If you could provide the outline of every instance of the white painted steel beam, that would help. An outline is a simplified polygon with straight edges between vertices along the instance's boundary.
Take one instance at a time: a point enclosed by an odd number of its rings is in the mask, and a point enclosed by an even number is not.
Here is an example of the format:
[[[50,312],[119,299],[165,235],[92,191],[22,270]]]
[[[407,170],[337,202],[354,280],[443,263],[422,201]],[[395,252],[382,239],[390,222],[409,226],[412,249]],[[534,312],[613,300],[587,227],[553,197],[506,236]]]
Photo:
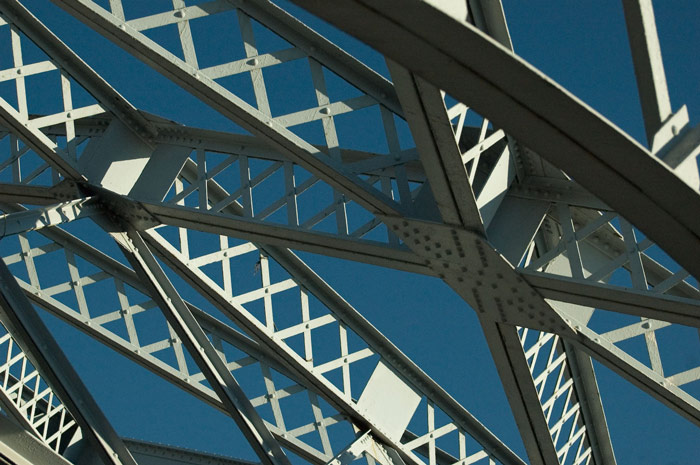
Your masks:
[[[632,57],[643,116],[649,147],[652,147],[655,136],[672,113],[672,109],[670,100],[656,27],[653,8],[651,0],[623,0],[622,3],[624,11]]]
[[[141,115],[139,111],[124,98],[97,73],[91,68],[35,17],[18,0],[6,0],[0,8],[0,12],[25,34],[53,60],[59,67],[73,77],[107,109],[129,126],[133,131],[146,140],[153,138],[157,133],[154,127]]]
[[[84,176],[80,173],[74,162],[67,160],[55,151],[56,144],[38,129],[28,126],[28,120],[24,117],[0,97],[0,124],[6,127],[19,137],[39,155],[43,158],[54,168],[60,173],[66,177],[76,180],[85,180]]]
[[[202,452],[189,449],[128,438],[123,438],[124,442],[136,459],[140,465],[163,465],[166,463],[176,465],[257,465],[255,462]]]
[[[530,371],[516,328],[511,325],[496,322],[487,318],[481,318],[481,325],[512,410],[514,418],[527,452],[531,465],[556,465],[560,464],[542,408],[531,375]]]
[[[54,186],[49,187],[15,184],[0,183],[0,202],[7,203],[17,203],[35,205],[53,205],[59,202],[64,202],[82,197],[74,181],[66,180]]]
[[[3,215],[0,215],[0,238],[15,234],[23,233],[40,229],[47,227],[52,227],[80,219],[89,217],[101,213],[102,209],[95,198],[85,198],[62,203],[54,206]]]
[[[544,298],[639,316],[645,318],[656,319],[689,326],[700,327],[700,300],[672,296],[656,293],[621,288],[610,285],[525,270],[519,270],[518,273],[540,293]]]
[[[57,4],[130,52],[184,88],[210,106],[246,129],[266,140],[270,145],[318,176],[371,211],[392,214],[401,214],[404,209],[395,201],[368,185],[358,177],[350,173],[338,162],[296,135],[279,122],[264,112],[250,105],[203,73],[197,67],[187,63],[166,50],[127,23],[90,1],[78,0],[57,2]]]
[[[28,354],[39,370],[67,407],[81,427],[83,433],[93,446],[95,451],[105,463],[116,465],[137,465],[133,459],[66,358],[57,342],[53,338],[22,291],[4,262],[0,264],[0,318],[3,324]]]
[[[334,234],[313,231],[251,219],[245,217],[213,213],[185,207],[133,201],[103,191],[101,199],[120,215],[133,221],[138,229],[145,229],[161,224],[176,226],[223,235],[228,235],[268,245],[280,246],[338,257],[408,271],[430,274],[422,260],[409,250],[399,247],[368,240],[356,240]]]
[[[127,230],[127,233],[114,233],[115,239],[125,251],[127,257],[151,291],[150,295],[157,301],[167,319],[173,327],[219,397],[262,462],[269,465],[290,465],[289,460],[269,431],[210,341],[153,256],[139,233],[134,230]]]
[[[475,231],[484,232],[484,226],[461,154],[455,136],[452,126],[448,118],[442,96],[439,90],[419,77],[414,75],[399,65],[388,61],[390,72],[404,109],[404,113],[410,128],[438,208],[445,223],[458,224]]]

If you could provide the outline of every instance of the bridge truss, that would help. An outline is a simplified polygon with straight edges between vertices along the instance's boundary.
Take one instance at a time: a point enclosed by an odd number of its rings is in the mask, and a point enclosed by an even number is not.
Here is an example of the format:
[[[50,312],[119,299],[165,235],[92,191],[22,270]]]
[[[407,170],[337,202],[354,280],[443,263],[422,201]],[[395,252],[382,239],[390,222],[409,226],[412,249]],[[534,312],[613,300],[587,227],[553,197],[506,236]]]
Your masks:
[[[345,464],[358,460],[386,465],[455,464],[612,464],[616,461],[594,371],[593,359],[696,425],[700,424],[700,363],[695,355],[700,341],[700,174],[700,130],[690,126],[686,106],[674,111],[670,103],[650,0],[622,0],[648,141],[644,147],[514,53],[500,2],[487,0],[292,0],[295,4],[362,41],[386,57],[390,80],[380,75],[275,4],[262,0],[161,1],[55,0],[63,10],[191,94],[193,113],[205,106],[236,130],[193,126],[137,109],[57,37],[72,31],[51,31],[18,0],[0,0],[0,231],[0,311],[2,358],[0,385],[0,455],[10,463],[84,464],[239,463],[248,462],[119,437],[80,379],[41,316],[46,312],[232,418],[262,464]],[[292,250],[427,275],[443,281],[475,311],[527,454],[522,458],[403,353]],[[120,69],[124,82],[138,85],[140,68]]]

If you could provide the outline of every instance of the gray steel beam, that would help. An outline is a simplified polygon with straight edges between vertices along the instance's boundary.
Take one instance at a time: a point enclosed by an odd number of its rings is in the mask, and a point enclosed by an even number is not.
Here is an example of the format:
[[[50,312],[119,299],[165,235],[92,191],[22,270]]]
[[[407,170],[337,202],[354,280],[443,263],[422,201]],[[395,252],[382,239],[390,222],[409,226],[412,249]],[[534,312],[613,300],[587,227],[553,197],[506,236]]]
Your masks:
[[[84,180],[84,177],[77,168],[74,163],[66,159],[57,153],[55,149],[56,144],[38,129],[29,126],[22,116],[4,100],[0,97],[0,123],[9,129],[20,138],[29,146],[41,157],[45,159],[48,163],[60,173],[66,177],[76,180]]]
[[[340,0],[331,9],[321,0],[293,0],[299,5],[357,37],[461,101],[467,102],[497,125],[554,164],[631,221],[695,276],[700,276],[700,217],[694,214],[700,207],[700,195],[639,144],[530,65],[467,23],[455,20],[433,4],[420,0],[398,1]]]
[[[30,357],[37,368],[56,392],[79,424],[85,436],[105,463],[116,465],[137,465],[130,454],[118,437],[54,339],[41,320],[3,261],[0,268],[0,319]]]
[[[591,357],[573,348],[567,341],[562,342],[567,355],[567,360],[574,382],[579,403],[582,408],[587,437],[590,442],[595,464],[615,464],[616,460],[600,395]]]
[[[113,235],[138,273],[144,280],[151,292],[149,293],[158,303],[164,314],[179,336],[212,387],[226,407],[227,412],[235,421],[255,452],[264,464],[273,465],[290,465],[289,460],[252,405],[206,335],[186,304],[181,298],[163,271],[138,232],[129,228],[126,233],[114,233]]]
[[[69,461],[50,449],[38,439],[24,429],[17,426],[7,417],[0,415],[0,463],[11,465],[72,465]]]
[[[53,205],[59,202],[64,202],[82,197],[78,191],[76,183],[70,180],[66,180],[52,187],[35,186],[19,184],[12,184],[0,183],[0,202],[7,203],[17,203],[35,205]]]
[[[695,327],[700,327],[700,300],[671,296],[653,292],[622,288],[610,285],[521,269],[517,272],[545,298],[623,313]]]
[[[160,204],[135,201],[100,190],[95,190],[109,208],[132,220],[138,229],[146,229],[160,223],[223,235],[229,235],[269,245],[282,246],[383,266],[425,274],[429,272],[422,261],[411,251],[401,247],[388,245],[373,241],[352,239],[348,237],[285,226],[239,216],[220,214],[175,205],[167,206]]]
[[[168,463],[188,465],[257,465],[257,463],[245,460],[196,451],[185,448],[177,447],[161,444],[128,438],[124,438],[123,440],[127,447],[138,461],[139,465],[164,465],[164,463]]]

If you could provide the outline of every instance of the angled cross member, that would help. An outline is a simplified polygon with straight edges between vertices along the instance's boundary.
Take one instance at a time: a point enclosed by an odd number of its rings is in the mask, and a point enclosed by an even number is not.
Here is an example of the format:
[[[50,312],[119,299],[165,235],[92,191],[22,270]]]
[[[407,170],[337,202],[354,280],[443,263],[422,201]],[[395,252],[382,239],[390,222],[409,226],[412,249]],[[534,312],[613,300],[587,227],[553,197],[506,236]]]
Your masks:
[[[667,119],[671,116],[672,111],[658,37],[656,29],[654,14],[651,0],[622,0],[631,51],[648,142],[650,147],[653,145],[654,137]]]
[[[56,144],[38,129],[28,126],[19,113],[7,103],[4,99],[0,98],[0,124],[8,128],[28,145],[41,157],[64,176],[76,180],[83,180],[85,179],[73,162],[66,159],[57,153],[55,149]]]
[[[510,325],[496,322],[485,317],[481,317],[480,322],[500,377],[530,461],[534,465],[559,465],[559,460],[540,402],[516,328]]]
[[[5,264],[0,262],[0,319],[30,358],[44,377],[73,415],[83,432],[105,464],[120,465],[137,465],[132,457],[105,417],[52,336],[41,320]]]
[[[466,228],[483,233],[484,227],[469,179],[439,90],[421,78],[411,73],[399,65],[389,61],[387,63],[404,110],[405,115],[412,133],[438,207],[444,222],[451,224],[463,224]]]
[[[591,445],[592,453],[596,464],[615,464],[616,460],[600,395],[591,357],[573,347],[568,342],[563,341],[563,346],[567,356],[567,362],[573,377],[586,428],[586,433]]]
[[[136,30],[123,20],[113,15],[94,3],[81,0],[68,0],[55,3],[157,70],[176,83],[228,118],[267,141],[275,148],[372,212],[381,212],[387,214],[401,214],[405,208],[355,175],[349,172],[336,160],[332,159],[315,147],[299,137],[269,115],[250,105],[202,73],[197,68],[173,55]]]
[[[248,399],[187,306],[170,282],[138,232],[129,228],[126,233],[113,233],[115,238],[138,273],[143,278],[150,289],[152,297],[157,301],[167,319],[173,327],[202,371],[212,387],[226,407],[229,414],[235,421],[263,463],[269,465],[289,465],[290,462]]]
[[[18,0],[8,0],[3,2],[0,11],[58,65],[81,84],[86,90],[98,100],[103,107],[110,110],[136,133],[146,141],[158,135],[156,129],[139,112],[98,74],[47,28],[35,17]]]
[[[624,313],[659,320],[700,328],[700,300],[671,296],[653,292],[629,289],[577,279],[519,269],[517,272],[545,298]]]
[[[398,1],[340,0],[331,9],[320,0],[293,0],[299,5],[357,37],[461,101],[466,102],[517,139],[563,170],[638,227],[695,276],[700,276],[700,217],[694,214],[700,207],[700,195],[645,149],[613,125],[520,58],[464,21],[457,21],[429,2],[420,0]]]

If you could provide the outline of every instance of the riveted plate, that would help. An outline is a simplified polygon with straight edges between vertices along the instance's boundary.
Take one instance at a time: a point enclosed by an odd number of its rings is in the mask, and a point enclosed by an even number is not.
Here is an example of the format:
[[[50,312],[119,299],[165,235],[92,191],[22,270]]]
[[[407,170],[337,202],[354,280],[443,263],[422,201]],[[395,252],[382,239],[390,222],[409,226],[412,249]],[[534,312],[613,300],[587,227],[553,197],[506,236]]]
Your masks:
[[[406,245],[425,260],[425,265],[434,270],[435,274],[446,282],[478,312],[497,321],[561,334],[574,331],[536,290],[530,286],[498,252],[480,235],[462,228],[423,221],[383,216],[383,220],[389,227]]]

